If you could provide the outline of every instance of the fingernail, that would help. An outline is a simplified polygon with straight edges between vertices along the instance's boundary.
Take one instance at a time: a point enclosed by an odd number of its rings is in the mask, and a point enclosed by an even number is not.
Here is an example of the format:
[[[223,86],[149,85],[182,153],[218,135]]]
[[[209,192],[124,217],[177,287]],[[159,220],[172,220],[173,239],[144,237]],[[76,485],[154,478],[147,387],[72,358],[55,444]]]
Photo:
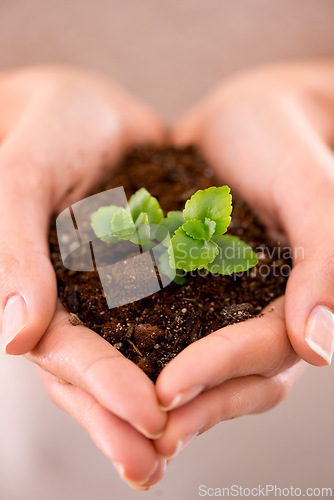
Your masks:
[[[154,440],[155,440],[163,436],[164,431],[162,431],[156,434],[152,434],[147,431],[140,426],[133,424],[136,429],[142,434],[149,439]]]
[[[203,391],[205,387],[205,385],[199,385],[175,396],[170,405],[166,407],[161,406],[161,408],[165,411],[169,411],[185,404],[193,399]]]
[[[9,297],[7,301],[5,306],[3,315],[2,338],[3,345],[6,353],[7,351],[7,347],[27,324],[28,320],[28,313],[25,301],[21,295],[16,294]]]
[[[126,473],[125,474],[125,469],[123,465],[116,461],[112,461],[113,465],[122,479],[134,488],[135,486],[139,487],[134,489],[137,489],[142,487],[146,487],[149,482],[153,477],[161,464],[161,459],[157,459],[153,469],[147,477],[141,481],[133,482],[135,481],[130,480]]]
[[[171,460],[175,458],[180,452],[184,450],[189,443],[198,435],[199,431],[196,432],[187,434],[183,439],[179,440],[175,451],[173,455],[165,458],[168,460]]]
[[[113,462],[112,461],[113,465],[121,478],[123,480],[132,488],[139,491],[147,491],[149,488],[146,486],[142,486],[139,484],[134,483],[130,481],[126,478],[125,471],[123,465],[117,462]]]
[[[137,491],[148,491],[150,488],[150,486],[141,486],[135,483],[129,482],[128,481],[129,486],[133,489]]]
[[[334,349],[334,314],[330,309],[324,306],[316,306],[311,312],[307,322],[306,328],[305,339],[310,348],[316,353],[323,358],[328,365],[331,363]]]
[[[113,462],[112,461],[113,465],[121,478],[132,488],[138,491],[147,491],[149,488],[149,486],[143,486],[139,484],[135,483],[132,482],[127,479],[125,475],[125,471],[124,466],[117,462]]]
[[[125,470],[122,464],[121,464],[117,462],[112,462],[116,470],[122,479],[126,481],[125,474]]]
[[[163,458],[158,460],[158,462],[157,466],[154,471],[150,476],[149,478],[144,481],[137,482],[136,484],[141,487],[148,487],[152,486],[152,484],[156,483],[164,474],[166,470],[167,466],[167,462],[165,458]]]

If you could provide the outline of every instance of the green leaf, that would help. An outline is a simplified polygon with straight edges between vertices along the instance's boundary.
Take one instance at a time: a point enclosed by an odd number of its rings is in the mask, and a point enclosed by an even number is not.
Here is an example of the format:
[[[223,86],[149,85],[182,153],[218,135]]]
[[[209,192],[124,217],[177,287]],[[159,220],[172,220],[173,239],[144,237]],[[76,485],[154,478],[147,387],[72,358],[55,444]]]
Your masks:
[[[141,188],[134,194],[130,197],[128,205],[130,209],[133,219],[136,222],[141,213],[146,213],[148,216],[148,224],[160,224],[164,217],[163,212],[159,204],[158,200],[149,193],[145,188]]]
[[[91,214],[91,226],[96,236],[106,243],[110,243],[118,241],[117,237],[112,235],[112,229],[111,222],[115,214],[119,209],[120,207],[113,205],[109,206],[105,206],[101,207],[96,211]]]
[[[177,269],[176,270],[171,268],[169,261],[169,256],[166,249],[166,251],[159,257],[159,263],[158,267],[159,271],[167,276],[171,279],[176,283],[180,285],[185,284],[187,280],[185,276],[185,272],[183,270]]]
[[[212,273],[216,273],[224,275],[229,275],[238,272],[245,271],[255,266],[258,262],[256,255],[252,250],[250,246],[235,236],[227,235],[221,235],[213,237],[213,241],[218,245],[219,252],[214,261],[205,266]]]
[[[198,219],[204,222],[206,218],[210,219],[216,223],[214,235],[219,235],[225,233],[230,223],[231,219],[230,215],[232,211],[232,198],[229,186],[223,186],[221,187],[211,187],[205,190],[199,190],[187,201],[183,212],[184,218],[188,221],[194,219]]]
[[[205,221],[203,222],[197,219],[189,220],[182,225],[182,229],[190,236],[195,239],[200,240],[202,239],[209,240],[215,232],[216,222],[205,217]]]
[[[172,211],[168,212],[167,217],[162,220],[161,225],[167,228],[170,234],[170,237],[172,237],[177,229],[182,226],[185,222],[185,220],[182,212],[180,211]]]
[[[175,269],[182,269],[186,271],[190,271],[203,268],[215,259],[218,252],[218,247],[216,243],[212,241],[200,240],[196,240],[191,237],[181,228],[176,230],[175,234],[171,240],[171,244],[168,250],[170,258],[170,266]]]
[[[138,217],[135,224],[135,230],[136,228],[134,235],[129,239],[133,243],[138,244],[146,248],[151,246],[151,232],[149,223],[148,214],[146,213],[141,213]]]
[[[135,226],[129,210],[122,207],[119,207],[115,213],[112,219],[111,224],[112,229],[116,234],[119,239],[126,239],[124,240],[130,239],[129,237],[134,234],[135,230]]]

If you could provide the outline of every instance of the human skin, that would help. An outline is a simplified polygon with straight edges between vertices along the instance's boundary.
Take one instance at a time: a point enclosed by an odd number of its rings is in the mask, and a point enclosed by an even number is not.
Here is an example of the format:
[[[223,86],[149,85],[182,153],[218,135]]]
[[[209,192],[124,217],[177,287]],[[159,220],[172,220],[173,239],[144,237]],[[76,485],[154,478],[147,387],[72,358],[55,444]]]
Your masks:
[[[274,310],[265,316],[223,329],[191,345],[177,356],[163,371],[157,381],[157,393],[164,408],[171,409],[165,434],[154,443],[161,456],[173,456],[194,433],[201,433],[222,420],[271,408],[285,397],[300,369],[300,363],[295,365],[298,356],[312,365],[325,366],[331,362],[334,345],[334,235],[333,227],[334,207],[334,160],[331,148],[334,144],[334,63],[327,60],[269,66],[238,75],[227,80],[177,123],[173,131],[174,143],[178,145],[193,143],[199,146],[222,180],[252,206],[271,232],[282,242],[288,241],[292,248],[294,266],[288,281],[285,300],[280,299],[274,303]]]
[[[139,142],[158,142],[163,139],[163,128],[158,118],[149,110],[103,77],[79,70],[59,68],[33,68],[3,75],[0,81],[0,105],[3,110],[0,125],[1,146],[0,151],[0,210],[7,215],[0,218],[0,229],[3,236],[0,253],[1,311],[12,296],[6,328],[11,334],[3,339],[8,354],[25,354],[38,368],[50,398],[87,429],[96,445],[113,461],[123,477],[134,487],[145,489],[161,479],[166,467],[166,458],[170,459],[185,440],[227,418],[264,411],[274,406],[286,396],[301,371],[300,357],[315,365],[323,365],[327,362],[305,344],[301,322],[306,321],[312,307],[318,303],[317,275],[311,266],[326,267],[333,243],[328,234],[323,251],[309,262],[309,250],[303,261],[297,263],[289,281],[285,307],[282,297],[270,306],[263,317],[225,328],[188,347],[163,370],[155,387],[143,372],[93,332],[81,326],[71,327],[67,314],[59,304],[56,311],[56,282],[48,254],[47,232],[49,216],[82,198],[115,165],[127,146]],[[331,75],[332,65],[316,63],[319,89],[315,97],[303,85],[314,65],[283,66],[246,74],[223,84],[218,90],[175,126],[173,131],[174,143],[196,142],[226,182],[261,214],[270,230],[286,233],[293,245],[306,246],[306,241],[296,238],[301,225],[297,217],[300,204],[308,192],[300,164],[311,171],[309,134],[321,132],[314,154],[322,152],[316,166],[323,158],[327,139],[330,135],[327,81]],[[297,270],[306,263],[313,277],[314,287],[305,307],[304,274]],[[323,169],[319,164],[312,182],[319,183],[322,202],[327,206],[330,181],[321,182]],[[327,274],[326,300],[318,302],[331,309],[332,286]],[[287,150],[289,179],[287,186],[281,170]],[[307,214],[314,222],[318,207],[310,206]],[[312,227],[312,240],[321,237],[321,228]],[[329,220],[321,214],[322,232],[329,226]],[[295,227],[284,225],[296,211]],[[277,200],[283,199],[282,208],[277,213]],[[25,299],[27,311],[23,306],[17,294]],[[294,204],[291,190],[299,195]]]
[[[144,482],[157,470],[151,481],[159,480],[166,463],[158,459],[151,438],[162,432],[166,422],[166,414],[159,407],[154,385],[142,371],[96,334],[82,327],[73,328],[68,321],[68,315],[59,304],[56,310],[57,294],[55,274],[49,258],[48,239],[48,227],[50,215],[58,212],[82,198],[112,170],[129,146],[136,143],[161,141],[163,128],[155,113],[129,95],[108,79],[90,72],[73,68],[57,67],[36,67],[1,74],[0,79],[0,214],[0,312],[0,323],[2,327],[2,341],[7,354],[24,354],[41,368],[40,373],[50,397],[61,407],[75,417],[88,431],[97,445],[114,463],[121,474],[127,481]]]

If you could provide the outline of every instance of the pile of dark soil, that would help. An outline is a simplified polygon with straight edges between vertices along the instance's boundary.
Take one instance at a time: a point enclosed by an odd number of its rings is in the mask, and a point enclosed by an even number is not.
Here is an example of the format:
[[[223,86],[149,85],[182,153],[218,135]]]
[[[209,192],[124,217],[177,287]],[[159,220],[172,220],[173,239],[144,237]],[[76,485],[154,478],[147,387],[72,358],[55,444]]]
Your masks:
[[[58,280],[59,295],[65,307],[75,315],[74,320],[80,320],[144,370],[153,381],[167,363],[189,344],[223,327],[258,315],[266,304],[284,293],[287,278],[279,272],[280,267],[291,263],[281,258],[279,250],[266,234],[265,229],[248,206],[243,202],[233,197],[232,221],[228,233],[236,235],[251,245],[253,249],[269,248],[271,252],[263,251],[259,257],[259,264],[247,273],[229,276],[189,276],[187,284],[180,286],[172,283],[158,293],[130,304],[109,310],[97,272],[77,272],[68,270],[63,267],[59,251],[55,226],[51,226],[50,237],[51,256]],[[186,200],[197,190],[220,184],[212,171],[198,151],[191,147],[176,149],[170,147],[158,148],[148,146],[132,150],[114,172],[104,189],[123,186],[128,197],[142,186],[158,199],[164,211],[183,209]],[[260,265],[268,266],[265,273],[258,272]]]

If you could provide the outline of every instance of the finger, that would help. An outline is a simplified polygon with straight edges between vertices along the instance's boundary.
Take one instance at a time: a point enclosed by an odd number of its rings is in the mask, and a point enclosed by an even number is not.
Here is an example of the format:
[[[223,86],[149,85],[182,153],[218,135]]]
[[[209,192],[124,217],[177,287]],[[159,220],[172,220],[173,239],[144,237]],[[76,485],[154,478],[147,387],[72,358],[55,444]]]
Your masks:
[[[86,429],[95,444],[111,461],[122,478],[136,489],[148,489],[148,487],[161,479],[165,469],[165,461],[159,460],[152,442],[146,438],[129,424],[113,414],[97,402],[92,396],[81,389],[70,384],[65,385],[58,383],[54,377],[40,368],[39,373],[50,399],[59,407],[68,413]]]
[[[189,403],[172,411],[169,416],[165,434],[154,443],[159,456],[169,459],[173,458],[185,448],[195,436],[208,430],[220,422],[245,415],[261,413],[272,408],[281,402],[288,394],[296,380],[302,372],[303,368],[302,362],[273,377],[265,377],[254,375],[230,380],[201,394]]]
[[[49,213],[48,190],[48,182],[44,172],[36,172],[32,167],[32,159],[24,148],[20,150],[21,143],[8,141],[0,148],[0,232],[1,236],[0,247],[0,325],[2,325],[2,342],[7,353],[12,354],[23,354],[34,347],[50,323],[56,305],[56,281],[54,272],[49,259],[49,253],[46,238]],[[24,156],[19,159],[21,152]]]
[[[130,423],[147,437],[152,438],[156,437],[162,433],[166,422],[166,414],[159,408],[154,386],[152,382],[140,368],[126,358],[116,349],[94,332],[82,326],[72,326],[69,322],[69,315],[60,305],[48,330],[34,350],[27,354],[28,359],[59,378],[68,382],[91,394],[101,405],[119,417]]]
[[[294,266],[288,282],[286,293],[286,314],[287,328],[291,343],[299,356],[313,365],[320,366],[331,364],[334,348],[334,234],[333,227],[334,205],[334,159],[332,154],[324,144],[312,133],[307,138],[305,149],[305,157],[293,160],[299,164],[281,179],[287,196],[280,208],[280,216],[293,248]]]
[[[157,393],[162,406],[168,410],[182,405],[194,398],[202,391],[221,384],[225,381],[237,377],[242,377],[255,374],[270,376],[283,370],[297,362],[297,357],[293,350],[286,334],[284,315],[284,298],[282,297],[274,302],[264,310],[262,316],[223,328],[190,345],[170,362],[161,373],[156,383]]]

